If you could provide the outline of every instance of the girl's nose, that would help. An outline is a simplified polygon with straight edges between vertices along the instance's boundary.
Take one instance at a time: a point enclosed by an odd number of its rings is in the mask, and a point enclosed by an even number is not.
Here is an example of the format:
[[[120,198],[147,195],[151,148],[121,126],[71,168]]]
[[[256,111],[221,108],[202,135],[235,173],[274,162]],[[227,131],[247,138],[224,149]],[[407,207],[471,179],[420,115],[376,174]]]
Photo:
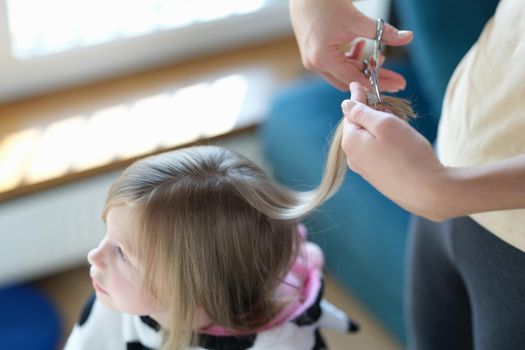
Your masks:
[[[87,259],[90,265],[95,266],[98,270],[103,271],[105,270],[105,265],[103,253],[103,247],[102,242],[100,245],[93,249],[89,251],[88,256],[87,254]]]

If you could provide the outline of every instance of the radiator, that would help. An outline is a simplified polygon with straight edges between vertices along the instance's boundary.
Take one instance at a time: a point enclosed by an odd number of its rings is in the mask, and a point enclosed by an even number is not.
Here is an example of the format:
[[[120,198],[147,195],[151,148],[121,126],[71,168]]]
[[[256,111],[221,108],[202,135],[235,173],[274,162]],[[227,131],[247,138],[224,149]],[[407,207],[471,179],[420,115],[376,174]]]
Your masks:
[[[80,181],[57,188],[0,204],[0,285],[17,282],[42,276],[74,266],[86,261],[87,252],[98,244],[105,231],[105,226],[102,220],[101,215],[107,191],[111,183],[116,177],[118,173],[112,173]]]

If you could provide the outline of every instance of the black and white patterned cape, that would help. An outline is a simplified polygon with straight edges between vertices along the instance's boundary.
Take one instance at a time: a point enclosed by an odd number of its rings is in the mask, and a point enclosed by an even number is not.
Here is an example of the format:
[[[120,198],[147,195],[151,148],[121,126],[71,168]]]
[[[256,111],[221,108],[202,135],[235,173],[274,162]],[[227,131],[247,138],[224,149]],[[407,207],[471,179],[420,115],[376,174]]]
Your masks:
[[[203,350],[207,349],[220,350],[319,350],[327,348],[319,332],[320,328],[334,329],[343,332],[353,332],[357,330],[357,325],[350,320],[345,313],[326,301],[322,299],[323,288],[321,287],[315,300],[304,312],[293,319],[271,328],[257,333],[240,336],[218,336],[206,334],[199,334],[199,346],[190,350]],[[137,350],[160,349],[163,341],[163,333],[157,323],[150,317],[124,314],[113,311],[102,305],[94,294],[87,303],[65,346],[65,350]]]

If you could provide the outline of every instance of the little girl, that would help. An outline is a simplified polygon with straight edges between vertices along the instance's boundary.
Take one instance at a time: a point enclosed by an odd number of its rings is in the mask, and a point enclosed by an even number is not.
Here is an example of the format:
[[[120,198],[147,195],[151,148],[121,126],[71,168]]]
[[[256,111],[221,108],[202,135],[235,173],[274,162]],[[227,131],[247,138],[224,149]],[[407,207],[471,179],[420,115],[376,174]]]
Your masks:
[[[308,192],[296,192],[280,187],[252,162],[236,153],[214,146],[193,147],[165,153],[138,161],[125,170],[110,188],[103,215],[108,231],[99,245],[88,254],[91,276],[96,293],[86,305],[66,344],[66,350],[89,349],[273,349],[326,349],[318,328],[324,326],[343,331],[354,331],[358,328],[345,314],[322,299],[322,275],[323,257],[319,247],[305,241],[306,231],[298,222],[336,191],[344,178],[346,167],[345,157],[340,150],[340,129],[333,142],[323,179],[319,188]]]

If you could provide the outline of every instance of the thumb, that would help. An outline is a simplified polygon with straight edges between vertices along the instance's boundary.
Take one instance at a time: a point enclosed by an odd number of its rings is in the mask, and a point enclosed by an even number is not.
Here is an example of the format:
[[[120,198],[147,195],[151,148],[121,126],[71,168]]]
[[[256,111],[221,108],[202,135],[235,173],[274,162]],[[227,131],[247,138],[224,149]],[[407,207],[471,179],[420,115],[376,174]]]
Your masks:
[[[374,109],[370,107],[363,103],[358,102],[353,100],[344,100],[341,105],[344,115],[347,121],[354,124],[358,127],[366,130],[375,136],[379,130],[378,125],[389,116],[388,114]]]
[[[365,104],[358,102],[354,100],[344,100],[341,105],[343,113],[347,121],[348,121],[364,129],[368,129],[370,124],[374,117],[370,116],[372,109]]]
[[[357,82],[350,83],[351,99],[344,100],[341,105],[345,118],[350,122],[357,125],[359,127],[367,130],[371,133],[375,135],[377,130],[376,127],[380,122],[389,116],[389,114],[384,112],[373,109],[366,104],[366,89]]]
[[[393,46],[400,46],[408,44],[412,41],[413,37],[413,32],[406,30],[399,30],[393,26],[385,22],[384,26],[382,39],[382,43]],[[369,17],[365,15],[358,11],[356,18],[354,20],[354,27],[358,33],[355,34],[370,39],[374,39],[376,34],[376,20]]]
[[[366,95],[366,91],[364,87],[357,82],[351,82],[349,86],[349,87],[351,94],[351,100],[357,102],[363,103],[367,103]]]

